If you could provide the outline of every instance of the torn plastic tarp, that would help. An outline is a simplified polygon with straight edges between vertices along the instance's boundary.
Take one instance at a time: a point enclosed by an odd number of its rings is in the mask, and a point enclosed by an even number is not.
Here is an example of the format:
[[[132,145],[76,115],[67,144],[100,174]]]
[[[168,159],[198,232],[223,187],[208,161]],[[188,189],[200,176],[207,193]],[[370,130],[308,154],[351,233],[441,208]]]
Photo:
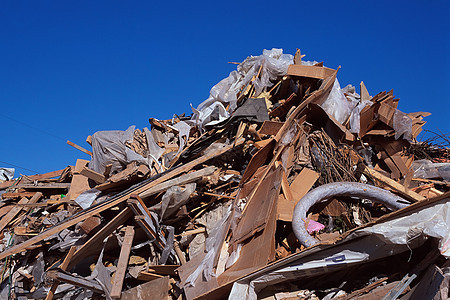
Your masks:
[[[372,106],[373,102],[369,100],[368,100],[358,103],[357,105],[352,111],[350,117],[350,129],[349,129],[351,133],[359,134],[360,132],[360,114],[363,109],[367,106]]]
[[[445,198],[430,203],[425,206],[411,210],[413,206],[407,207],[409,214],[403,213],[399,217],[363,228],[357,229],[351,233],[343,240],[338,242],[334,245],[325,245],[321,244],[277,262],[234,283],[229,299],[239,299],[256,300],[258,292],[265,287],[293,279],[297,280],[310,276],[324,274],[328,272],[346,268],[353,264],[365,263],[413,249],[422,245],[429,236],[439,239],[439,249],[441,254],[447,258],[450,257],[450,198]]]
[[[86,240],[86,234],[78,230],[76,231],[71,231],[67,229],[66,229],[51,237],[56,237],[59,241],[59,242],[51,246],[48,250],[50,251],[55,249],[59,249],[60,251],[64,251],[70,248],[71,246],[83,244]]]
[[[414,171],[414,177],[417,178],[431,179],[432,178],[441,178],[447,181],[450,181],[450,163],[434,163],[429,160],[417,160],[413,162],[412,167]]]
[[[102,288],[105,293],[106,299],[111,300],[109,299],[113,299],[110,296],[111,286],[112,288],[111,279],[111,273],[112,273],[108,268],[104,266],[103,259],[104,251],[107,244],[107,240],[103,246],[102,250],[100,254],[94,269],[91,275],[85,278],[85,280],[90,280],[98,282]]]
[[[289,65],[293,63],[293,56],[288,54],[283,54],[283,50],[274,48],[270,50],[263,49],[263,54],[259,56],[251,56],[245,59],[242,63],[238,65],[237,70],[231,72],[228,77],[224,79],[211,88],[209,98],[204,101],[195,109],[193,108],[194,114],[190,122],[197,126],[202,127],[207,124],[213,125],[224,120],[229,117],[231,112],[235,110],[237,106],[237,95],[241,89],[247,85],[258,73],[261,67],[260,78],[254,79],[253,84],[255,88],[255,95],[258,96],[266,87],[270,87],[275,79],[286,74]],[[228,110],[224,107],[229,106]]]
[[[131,126],[125,131],[116,130],[114,131],[98,131],[92,135],[92,148],[93,152],[92,159],[89,164],[89,168],[99,173],[103,174],[105,170],[105,166],[112,163],[111,175],[123,169],[131,162],[136,161],[146,165],[149,161],[132,150],[125,145],[126,141],[131,142],[134,134],[135,126]]]
[[[224,225],[228,222],[228,220],[231,214],[231,204],[226,213],[222,219],[217,222],[210,234],[205,243],[205,251],[206,255],[202,261],[191,275],[186,279],[185,286],[195,286],[195,282],[201,273],[207,282],[211,277],[215,275],[213,268],[214,268],[214,263],[216,256],[220,254],[220,249],[228,231],[227,232],[228,227]]]
[[[231,123],[234,123],[246,120],[253,123],[262,123],[269,120],[269,115],[267,109],[266,102],[264,98],[256,98],[258,99],[251,98],[253,99],[248,99],[240,106],[236,109],[230,117],[226,119],[222,122],[217,122],[213,125],[210,126],[213,128],[222,128]]]
[[[412,142],[412,120],[407,114],[400,111],[400,110],[396,109],[393,118],[393,128],[395,131],[395,140],[399,139],[402,135],[404,139],[410,142]]]
[[[146,135],[149,153],[148,162],[149,169],[152,166],[153,162],[159,166],[159,170],[163,172],[163,169],[159,160],[164,153],[165,151],[164,149],[158,146],[151,132],[148,128],[144,127],[146,128],[143,129]]]
[[[178,131],[179,144],[179,148],[177,152],[176,156],[183,150],[186,142],[189,138],[190,130],[191,130],[191,126],[186,123],[187,122],[181,121],[172,126],[177,129]]]
[[[342,91],[346,97],[354,106],[351,112],[349,119],[349,131],[355,134],[359,134],[360,130],[360,113],[366,106],[370,106],[374,103],[372,101],[368,100],[361,101],[360,95],[355,91],[355,87],[350,84],[343,88],[342,87]]]
[[[196,183],[189,183],[191,184],[186,184],[184,188],[177,186],[173,186],[168,189],[162,197],[162,201],[158,204],[150,208],[152,210],[158,211],[160,216],[160,220],[164,220],[174,213],[177,212],[180,207],[186,203],[190,196],[196,189]]]
[[[15,169],[13,168],[0,168],[0,180],[7,180],[5,181],[11,180],[14,176]]]
[[[89,208],[101,192],[101,191],[98,190],[94,188],[89,190],[88,190],[79,195],[74,201],[83,209],[85,209]]]
[[[340,84],[336,78],[331,91],[328,97],[321,106],[327,113],[335,118],[339,123],[344,124],[350,116],[354,108],[357,106],[358,102],[356,99],[353,101],[348,99],[344,94],[343,90],[340,88]]]

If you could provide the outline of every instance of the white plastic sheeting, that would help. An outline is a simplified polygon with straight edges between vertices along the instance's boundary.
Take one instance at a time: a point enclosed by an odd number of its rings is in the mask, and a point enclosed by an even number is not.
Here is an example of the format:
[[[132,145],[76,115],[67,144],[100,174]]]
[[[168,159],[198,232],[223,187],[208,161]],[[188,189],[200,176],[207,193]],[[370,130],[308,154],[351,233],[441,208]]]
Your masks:
[[[83,209],[85,209],[89,208],[98,196],[100,195],[101,191],[98,190],[94,188],[89,190],[88,190],[79,195],[74,201]]]
[[[352,111],[350,117],[350,132],[352,133],[359,134],[360,130],[360,114],[363,109],[367,106],[372,106],[373,102],[369,100],[365,100],[357,104],[357,105]]]
[[[196,183],[189,183],[191,184],[186,184],[184,188],[178,186],[174,186],[170,187],[162,197],[160,209],[160,219],[162,220],[177,212],[180,207],[184,205],[196,188]]]
[[[93,134],[92,139],[92,149],[93,154],[92,159],[89,164],[89,168],[99,173],[103,174],[105,170],[105,165],[112,164],[111,172],[112,174],[123,169],[128,164],[133,161],[140,162],[144,164],[148,163],[147,159],[138,154],[126,146],[125,143],[133,140],[135,126],[131,126],[125,131],[116,130],[114,131],[99,131]]]
[[[339,123],[344,124],[350,116],[353,110],[359,102],[356,99],[352,101],[346,98],[343,91],[340,87],[338,80],[336,78],[331,91],[328,97],[321,106],[327,113],[335,118]]]
[[[289,65],[293,63],[293,56],[289,54],[284,54],[282,49],[273,48],[272,50],[264,50],[262,55],[258,56],[250,56],[237,66],[237,70],[231,72],[228,77],[222,80],[217,84],[211,88],[209,98],[202,102],[196,109],[192,107],[194,114],[190,122],[201,127],[207,124],[214,124],[222,121],[229,117],[231,113],[237,108],[237,95],[241,88],[245,87],[259,71],[262,66],[260,78],[258,78],[253,82],[255,89],[255,95],[259,95],[265,88],[272,86],[272,81],[278,77],[286,74]],[[224,107],[229,106],[228,110]]]
[[[412,167],[414,171],[414,178],[424,178],[428,179],[433,178],[442,178],[447,181],[450,181],[450,163],[434,163],[429,160],[417,160],[413,162]]]
[[[10,180],[14,177],[15,169],[13,168],[0,168],[0,180]]]
[[[93,134],[92,139],[92,149],[93,155],[89,164],[89,168],[103,175],[106,165],[112,164],[111,175],[122,170],[130,163],[135,161],[139,164],[143,164],[147,165],[151,168],[154,163],[158,165],[157,169],[162,170],[160,159],[166,150],[158,146],[151,131],[146,128],[142,129],[146,136],[148,149],[148,155],[147,159],[126,146],[126,142],[132,142],[135,129],[134,124],[125,131],[116,130],[112,131],[100,131]],[[189,136],[190,126],[184,122],[179,122],[174,126],[179,132],[180,145],[179,152],[184,148],[185,141]]]
[[[205,245],[205,251],[206,255],[203,260],[198,266],[195,270],[186,280],[185,286],[195,286],[195,282],[201,273],[207,281],[210,280],[211,276],[216,276],[213,269],[214,265],[214,261],[217,255],[220,254],[220,248],[226,236],[228,227],[224,225],[226,225],[231,214],[231,204],[226,213],[221,220],[217,221],[215,226],[206,240]]]
[[[229,299],[237,299],[256,300],[258,292],[265,287],[289,280],[305,278],[309,276],[317,275],[346,268],[350,265],[372,261],[416,248],[423,244],[429,236],[440,240],[439,247],[440,253],[448,259],[450,255],[450,198],[446,198],[431,204],[424,208],[420,208],[400,217],[354,231],[344,240],[333,246],[324,246],[320,245],[306,250],[273,265],[253,275],[234,283]]]
[[[186,143],[184,142],[186,141],[190,138],[189,137],[191,126],[189,126],[186,122],[182,121],[179,122],[172,126],[178,130],[179,146],[179,147],[178,151],[176,155],[178,155],[183,150]]]
[[[396,110],[393,117],[393,128],[395,131],[395,138],[397,141],[403,134],[403,138],[411,142],[412,140],[412,120],[407,114],[400,111],[400,110],[396,109]]]

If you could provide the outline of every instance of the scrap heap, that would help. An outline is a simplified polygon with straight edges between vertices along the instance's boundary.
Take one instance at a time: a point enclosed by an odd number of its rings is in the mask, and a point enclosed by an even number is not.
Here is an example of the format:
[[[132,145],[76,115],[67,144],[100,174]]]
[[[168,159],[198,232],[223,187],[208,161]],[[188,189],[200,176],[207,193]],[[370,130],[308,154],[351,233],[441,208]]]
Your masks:
[[[96,132],[86,140],[92,147],[92,152],[68,142],[92,156],[90,161],[79,159],[74,166],[50,173],[1,181],[0,236],[1,299],[222,299],[447,299],[450,275],[449,262],[450,209],[449,204],[450,157],[448,143],[444,146],[429,142],[420,143],[415,140],[430,113],[404,113],[397,109],[398,101],[391,90],[371,96],[361,81],[359,95],[353,86],[340,87],[336,70],[324,67],[323,63],[303,61],[299,49],[295,56],[283,54],[281,49],[272,49],[246,59],[227,77],[211,89],[210,95],[190,116],[176,115],[170,120],[150,119],[151,128]]]

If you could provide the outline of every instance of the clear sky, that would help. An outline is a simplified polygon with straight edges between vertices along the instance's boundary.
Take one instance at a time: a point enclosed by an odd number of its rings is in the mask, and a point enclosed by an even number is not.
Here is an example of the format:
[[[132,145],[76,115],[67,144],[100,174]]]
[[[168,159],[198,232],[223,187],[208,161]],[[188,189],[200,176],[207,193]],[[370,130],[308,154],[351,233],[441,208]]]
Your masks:
[[[191,113],[189,104],[196,106],[208,97],[210,88],[237,67],[226,62],[240,62],[250,55],[260,55],[263,49],[283,48],[285,53],[294,54],[299,47],[307,60],[323,61],[330,68],[342,67],[338,74],[341,85],[365,83],[371,95],[391,88],[400,100],[399,107],[403,112],[428,111],[432,113],[424,129],[449,133],[450,67],[450,1],[240,1],[0,1],[0,112],[1,128],[0,167],[10,167],[7,163],[16,165],[16,175],[50,172],[75,164],[77,158],[90,159],[87,155],[65,144],[67,139],[87,148],[86,137],[100,130],[126,130],[130,124],[142,128],[148,126],[148,118],[169,119],[174,114]]]

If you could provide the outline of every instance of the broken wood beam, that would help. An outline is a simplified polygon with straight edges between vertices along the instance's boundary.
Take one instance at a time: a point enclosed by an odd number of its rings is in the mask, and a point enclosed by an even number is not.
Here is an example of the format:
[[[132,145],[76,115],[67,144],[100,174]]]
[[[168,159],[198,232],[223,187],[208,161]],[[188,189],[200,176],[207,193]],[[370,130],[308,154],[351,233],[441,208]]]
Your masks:
[[[56,189],[69,189],[71,185],[71,183],[58,183],[54,182],[56,183],[42,184],[38,184],[36,185],[32,183],[22,183],[17,185],[17,188],[21,188],[29,190]]]
[[[80,174],[94,181],[95,183],[100,184],[105,182],[106,180],[105,176],[104,175],[94,171],[90,169],[85,166],[81,171]]]
[[[90,217],[115,206],[127,200],[130,194],[135,193],[139,194],[150,189],[154,191],[162,188],[160,187],[168,188],[166,181],[167,181],[180,174],[191,170],[198,165],[223,154],[234,148],[234,147],[230,145],[224,147],[220,150],[206,154],[192,161],[169,170],[159,176],[158,175],[143,182],[137,187],[132,187],[116,196],[104,202],[87,209],[73,217],[50,228],[38,235],[12,247],[0,253],[0,260],[5,258],[10,255],[16,254],[33,245],[53,235]]]
[[[122,245],[119,258],[115,275],[111,290],[110,295],[113,299],[120,299],[124,279],[128,264],[130,254],[135,232],[133,226],[127,226],[125,233],[124,239]]]
[[[80,276],[75,276],[64,272],[59,270],[50,270],[48,271],[47,272],[47,276],[53,279],[58,281],[67,283],[80,287],[91,290],[98,293],[103,294],[104,292],[101,285],[95,282],[96,281],[91,281]]]
[[[70,261],[72,257],[75,252],[76,248],[75,246],[72,246],[69,250],[66,256],[61,264],[59,268],[64,271],[66,271],[67,268]],[[57,288],[59,284],[58,280],[57,282],[56,280],[52,285],[45,299],[46,300],[52,300]]]
[[[27,197],[31,197],[36,193],[34,192],[10,192],[8,193],[3,193],[1,196],[2,199],[20,198]]]
[[[188,173],[179,177],[165,182],[157,186],[148,189],[140,193],[139,192],[139,197],[144,199],[160,192],[164,191],[172,186],[186,184],[191,183],[200,179],[205,176],[211,175],[216,171],[216,167],[210,166],[203,169],[190,173]]]
[[[141,271],[138,275],[137,279],[139,280],[146,281],[150,281],[161,278],[165,277],[165,276],[157,274],[151,272]]]
[[[84,258],[88,255],[91,250],[92,252],[92,247],[99,244],[115,230],[124,223],[132,216],[132,212],[130,208],[127,207],[123,210],[104,226],[75,252],[68,266],[67,270],[70,270]]]
[[[67,139],[67,144],[87,154],[91,156],[94,154],[90,151],[72,142],[68,140]]]
[[[27,210],[29,209],[19,205],[15,205],[0,221],[0,231],[2,231],[16,216],[22,209]],[[42,197],[42,193],[38,192],[36,193],[35,193],[33,197],[29,200],[25,197],[24,197],[17,203],[20,204],[30,204],[35,203]]]
[[[422,201],[426,199],[425,197],[407,188],[401,184],[390,178],[382,174],[377,171],[366,166],[363,172],[366,175],[375,180],[375,182],[384,187],[388,187],[395,192],[406,198],[415,202]]]

